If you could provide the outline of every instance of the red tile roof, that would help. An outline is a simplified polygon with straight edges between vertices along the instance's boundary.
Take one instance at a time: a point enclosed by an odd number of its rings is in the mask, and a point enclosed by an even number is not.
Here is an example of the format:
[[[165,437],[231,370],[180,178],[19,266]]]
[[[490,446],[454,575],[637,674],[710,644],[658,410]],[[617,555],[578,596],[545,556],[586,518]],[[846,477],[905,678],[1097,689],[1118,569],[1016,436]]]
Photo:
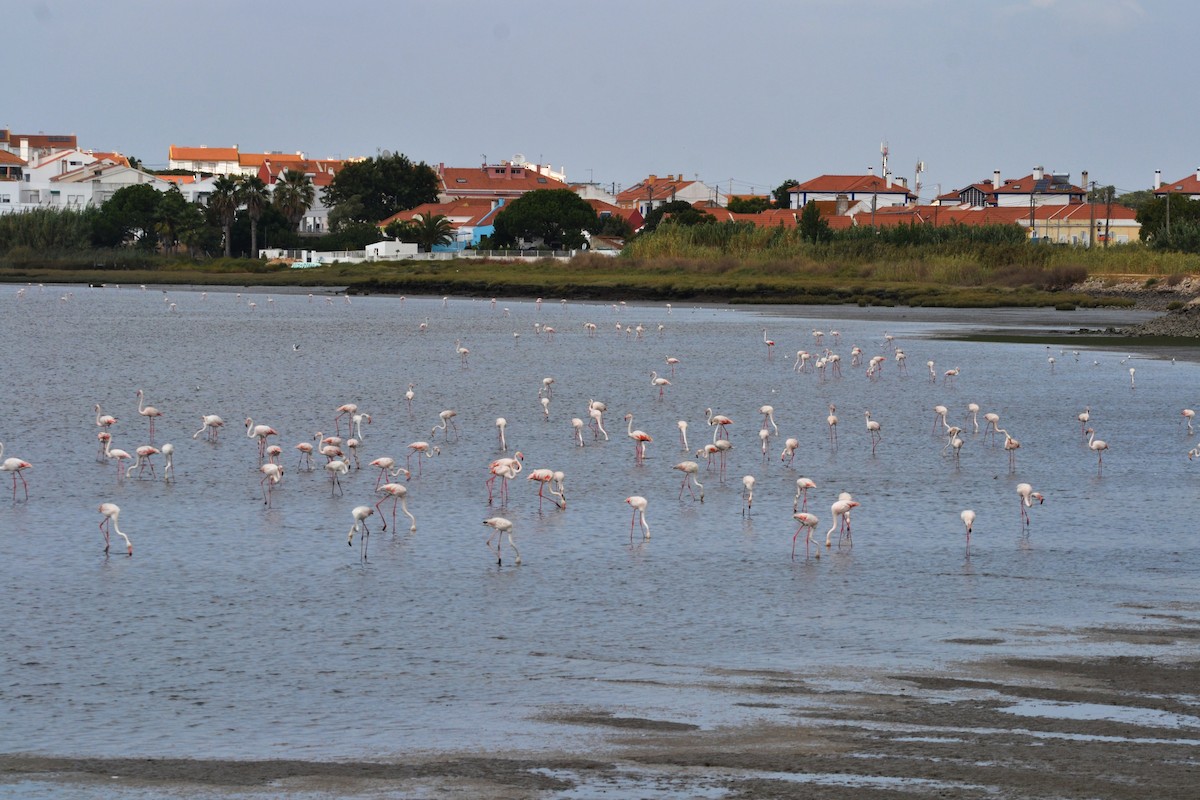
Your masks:
[[[1046,173],[1041,180],[1036,180],[1032,173],[1021,178],[1004,180],[1000,187],[992,189],[989,183],[989,191],[995,194],[1086,194],[1085,190],[1066,182],[1056,181],[1053,175]]]
[[[902,194],[912,199],[917,199],[915,195],[902,184],[894,181],[889,188],[884,178],[873,175],[822,175],[788,189],[790,194],[807,193],[831,193],[848,194],[852,193],[893,194]]]
[[[237,147],[186,147],[171,145],[169,149],[169,160],[186,161],[219,162],[223,161],[236,162],[240,159]]]
[[[27,166],[27,162],[23,160],[17,155],[4,150],[0,150],[0,164],[5,164],[21,166]]]
[[[380,222],[378,226],[382,228],[394,221],[412,221],[416,216],[443,215],[450,219],[455,228],[464,225],[476,225],[491,214],[495,208],[495,203],[487,198],[457,198],[444,203],[426,203],[411,209],[399,212]]]
[[[302,154],[290,153],[239,153],[236,157],[241,167],[258,167],[269,161],[273,164],[287,164],[291,165],[308,162]]]
[[[650,175],[644,180],[619,192],[616,197],[617,204],[621,206],[630,206],[639,204],[643,201],[666,202],[685,188],[691,185],[696,181],[685,180],[680,176],[669,175],[665,177]]]
[[[1180,180],[1162,183],[1159,189],[1155,190],[1155,195],[1161,195],[1177,193],[1192,194],[1200,194],[1200,180],[1194,172]]]
[[[567,189],[566,184],[554,178],[521,165],[502,164],[468,168],[439,167],[437,171],[441,180],[443,193],[452,197],[478,196],[493,196],[498,197],[519,195],[529,191],[541,189]]]
[[[0,129],[0,143],[5,143],[14,149],[19,148],[21,140],[27,140],[29,148],[33,150],[68,150],[77,148],[77,135],[16,134],[6,129]]]

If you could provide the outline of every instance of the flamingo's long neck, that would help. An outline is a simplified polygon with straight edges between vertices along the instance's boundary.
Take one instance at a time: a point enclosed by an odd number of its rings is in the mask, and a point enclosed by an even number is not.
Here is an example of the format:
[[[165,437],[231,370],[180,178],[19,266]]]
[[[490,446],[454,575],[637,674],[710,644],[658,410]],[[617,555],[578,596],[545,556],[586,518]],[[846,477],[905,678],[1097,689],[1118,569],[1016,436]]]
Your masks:
[[[630,414],[627,418],[627,430],[628,436],[633,437],[632,424],[632,419],[634,418]]]
[[[253,420],[248,417],[246,421],[247,437],[250,438],[255,438],[253,430]]]
[[[139,404],[138,413],[143,414],[145,409],[144,402],[144,394],[139,390],[137,395],[139,399]]]

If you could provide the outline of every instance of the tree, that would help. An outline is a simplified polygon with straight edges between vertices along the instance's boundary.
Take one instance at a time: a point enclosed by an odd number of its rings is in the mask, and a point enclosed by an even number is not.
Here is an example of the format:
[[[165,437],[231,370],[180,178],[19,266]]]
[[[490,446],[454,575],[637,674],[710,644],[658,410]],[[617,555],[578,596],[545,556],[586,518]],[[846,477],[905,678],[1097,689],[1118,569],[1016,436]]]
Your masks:
[[[809,201],[804,207],[798,222],[798,229],[801,239],[815,243],[828,242],[832,237],[832,232],[827,221],[823,219],[815,201]]]
[[[656,229],[666,216],[670,216],[673,222],[684,225],[697,224],[705,218],[709,221],[713,221],[712,216],[702,212],[698,212],[690,203],[680,200],[665,203],[653,209],[645,218],[643,232],[648,233]]]
[[[1141,224],[1140,237],[1142,241],[1168,249],[1177,249],[1170,245],[1171,237],[1177,225],[1181,223],[1200,221],[1200,200],[1192,200],[1187,195],[1177,194],[1163,196],[1150,201],[1137,213],[1137,221]]]
[[[774,207],[778,209],[785,209],[790,208],[790,190],[800,184],[796,179],[787,179],[771,193],[774,199]]]
[[[593,231],[598,223],[594,208],[568,188],[530,191],[504,206],[495,218],[494,242],[502,247],[515,245],[520,241],[532,243],[540,241],[549,249],[574,249],[584,245],[583,230]]]
[[[407,235],[412,238],[398,237],[404,241],[413,241],[426,252],[432,252],[433,246],[453,243],[454,229],[450,221],[446,216],[438,214],[432,215],[427,214],[416,216],[407,226]]]
[[[274,186],[273,195],[273,203],[291,224],[295,229],[306,212],[312,207],[315,201],[315,191],[311,177],[297,170],[287,169]]]
[[[1154,190],[1138,190],[1119,195],[1115,198],[1115,202],[1120,205],[1139,211],[1155,199]]]
[[[185,199],[177,185],[172,185],[167,191],[161,194],[155,216],[157,231],[164,249],[172,249],[181,239],[181,231],[203,225],[203,215],[199,208]]]
[[[227,259],[231,256],[231,229],[239,206],[238,183],[234,177],[227,175],[222,175],[215,179],[213,185],[213,191],[209,198],[209,206],[222,227],[224,236],[224,254]]]
[[[251,234],[250,258],[258,258],[257,242],[258,222],[271,199],[263,180],[256,175],[241,177],[238,194],[242,205],[246,207],[247,215],[250,221]]]
[[[153,248],[157,242],[156,219],[162,194],[148,184],[133,184],[119,189],[102,205],[93,229],[93,242],[100,247],[118,247],[133,243],[143,248]]]
[[[424,203],[437,201],[439,182],[435,171],[423,162],[414,165],[405,155],[398,153],[346,164],[338,171],[330,185],[323,190],[323,200],[331,209],[330,221],[339,225],[352,221],[376,224],[400,211],[412,209]]]
[[[733,213],[737,213],[756,214],[773,207],[772,202],[764,197],[751,197],[747,198],[731,197],[727,203],[727,210]]]

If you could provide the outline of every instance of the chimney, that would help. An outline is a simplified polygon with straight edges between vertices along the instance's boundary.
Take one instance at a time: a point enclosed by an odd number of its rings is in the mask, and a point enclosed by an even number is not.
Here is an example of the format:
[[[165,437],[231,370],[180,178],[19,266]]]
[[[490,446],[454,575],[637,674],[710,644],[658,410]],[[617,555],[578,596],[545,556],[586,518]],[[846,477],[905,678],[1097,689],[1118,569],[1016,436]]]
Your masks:
[[[1198,181],[1200,181],[1200,167],[1198,167],[1196,171],[1196,176]]]
[[[874,175],[874,170],[873,166],[868,166],[867,169],[867,175],[873,177]]]
[[[1086,191],[1088,190],[1089,180],[1089,173],[1087,170],[1083,170],[1081,173],[1082,188]]]
[[[19,147],[20,153],[20,158],[28,163],[30,156],[29,140],[26,138],[21,138]]]
[[[886,171],[885,174],[885,184],[887,188],[891,188],[892,184],[892,175],[890,171]]]
[[[992,185],[994,190],[1000,188],[1001,184],[1001,173],[998,169],[993,171]]]
[[[836,198],[836,215],[841,216],[845,215],[848,209],[848,197],[844,194],[839,194]]]
[[[1161,177],[1161,170],[1155,170],[1154,174],[1154,178],[1153,187],[1155,191],[1159,190],[1162,184]]]
[[[1041,166],[1037,166],[1033,168],[1033,180],[1038,181],[1043,180],[1044,176],[1044,168]]]

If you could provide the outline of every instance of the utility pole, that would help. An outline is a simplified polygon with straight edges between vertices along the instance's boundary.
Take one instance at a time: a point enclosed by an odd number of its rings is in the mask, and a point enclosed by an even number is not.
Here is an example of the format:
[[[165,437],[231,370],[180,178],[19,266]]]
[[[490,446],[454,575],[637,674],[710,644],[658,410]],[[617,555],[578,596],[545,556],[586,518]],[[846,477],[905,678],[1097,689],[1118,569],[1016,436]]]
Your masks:
[[[1090,217],[1088,237],[1088,250],[1092,249],[1096,226],[1095,219],[1095,201],[1094,192],[1096,181],[1091,181],[1088,187],[1088,193],[1090,209]]]
[[[1115,189],[1111,185],[1105,188],[1106,209],[1104,246],[1106,250],[1108,248],[1110,236],[1111,212]]]

